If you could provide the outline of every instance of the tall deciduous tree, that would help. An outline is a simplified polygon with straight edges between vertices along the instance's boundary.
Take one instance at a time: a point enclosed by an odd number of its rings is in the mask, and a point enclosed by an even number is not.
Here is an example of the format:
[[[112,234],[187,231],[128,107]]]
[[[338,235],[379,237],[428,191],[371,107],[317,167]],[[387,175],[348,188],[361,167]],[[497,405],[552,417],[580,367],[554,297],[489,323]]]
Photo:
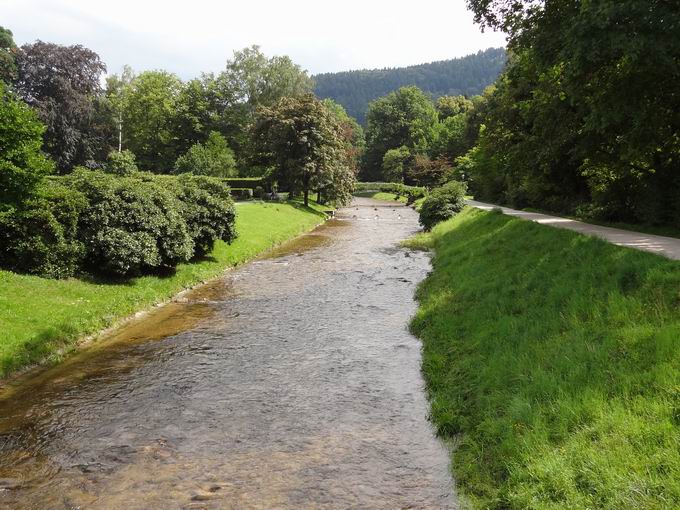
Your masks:
[[[234,52],[233,58],[228,61],[225,70],[215,77],[213,88],[214,100],[219,107],[219,123],[217,127],[230,141],[239,161],[239,166],[243,167],[252,166],[253,152],[246,134],[254,121],[256,110],[260,107],[271,107],[284,97],[295,97],[311,92],[313,84],[306,72],[285,56],[266,57],[257,45]]]
[[[595,214],[612,219],[680,224],[680,177],[678,172],[680,157],[680,98],[676,86],[680,78],[680,4],[666,0],[612,0],[590,1],[556,0],[549,2],[513,0],[468,0],[480,23],[508,31],[510,47],[514,55],[508,70],[496,91],[486,121],[484,148],[497,171],[496,182],[506,182],[503,192],[506,200],[544,207],[571,208],[584,201]],[[495,173],[484,170],[483,175],[490,177]]]
[[[134,77],[134,72],[130,66],[125,66],[120,74],[114,74],[108,77],[106,81],[106,96],[112,117],[117,129],[117,142],[118,152],[122,151],[123,132],[124,128],[123,123],[123,117],[125,113],[130,89],[130,85]]]
[[[302,191],[305,205],[308,205],[310,191],[317,189],[324,189],[328,195],[341,202],[346,201],[351,194],[354,182],[354,173],[347,163],[347,146],[341,123],[333,112],[311,94],[294,97],[284,97],[272,107],[261,107],[258,111],[258,119],[253,131],[255,144],[262,158],[267,161],[274,167],[275,177],[280,181],[286,183],[291,191]]]
[[[367,115],[368,123],[366,134],[366,151],[362,167],[363,177],[368,180],[379,180],[381,176],[381,169],[384,155],[388,150],[406,146],[412,153],[427,152],[434,139],[438,116],[437,112],[430,98],[416,86],[401,88],[371,103]]]
[[[52,169],[52,163],[45,158],[41,151],[42,137],[45,128],[31,109],[11,93],[4,84],[0,81],[0,211],[14,205],[20,205],[26,198],[30,196],[38,182]]]
[[[147,71],[136,76],[130,84],[122,123],[128,128],[124,131],[123,145],[136,155],[139,166],[144,170],[159,172],[167,172],[172,169],[177,156],[178,148],[174,127],[177,110],[177,103],[182,87],[180,79],[173,74],[165,71]]]
[[[17,78],[15,84],[15,89],[23,100],[36,109],[40,118],[46,125],[44,150],[53,157],[60,172],[67,172],[73,165],[83,164],[94,158],[104,141],[98,136],[95,123],[97,102],[102,93],[101,76],[107,69],[96,53],[82,46],[65,46],[37,41],[36,43],[23,45],[17,53]]]

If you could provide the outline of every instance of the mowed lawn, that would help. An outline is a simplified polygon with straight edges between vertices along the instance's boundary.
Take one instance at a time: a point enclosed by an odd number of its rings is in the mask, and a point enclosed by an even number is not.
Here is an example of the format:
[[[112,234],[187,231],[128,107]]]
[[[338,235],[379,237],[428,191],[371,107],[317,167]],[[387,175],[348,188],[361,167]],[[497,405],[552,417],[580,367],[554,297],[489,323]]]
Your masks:
[[[489,212],[467,209],[455,218],[437,226],[431,235],[419,235],[412,244],[434,246],[433,272],[418,290],[420,306],[411,328],[423,341],[423,370],[431,400],[433,422],[442,436],[457,439],[452,458],[457,485],[470,507],[504,509],[680,509],[680,263],[650,254],[614,246],[601,240]]]
[[[84,335],[98,331],[137,311],[166,300],[181,290],[218,275],[226,269],[244,262],[278,244],[312,228],[323,221],[324,217],[319,208],[305,208],[299,204],[244,202],[236,204],[238,238],[231,246],[219,241],[210,256],[198,262],[180,265],[171,276],[146,276],[115,283],[100,283],[81,279],[53,280],[0,271],[0,377],[34,362],[56,360],[60,352]]]

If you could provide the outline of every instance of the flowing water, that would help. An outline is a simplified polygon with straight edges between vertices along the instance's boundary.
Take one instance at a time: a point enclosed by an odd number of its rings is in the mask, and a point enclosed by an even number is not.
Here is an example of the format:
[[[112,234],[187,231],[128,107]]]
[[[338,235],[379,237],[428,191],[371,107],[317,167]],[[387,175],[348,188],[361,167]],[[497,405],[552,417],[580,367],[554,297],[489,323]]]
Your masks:
[[[411,209],[361,198],[318,229],[131,323],[59,365],[13,383],[0,394],[0,507],[13,509],[334,508],[454,508],[447,449],[437,440],[427,419],[428,408],[420,372],[420,342],[408,333],[407,322],[415,310],[413,291],[429,270],[428,255],[400,250],[397,242],[417,230],[417,217]]]

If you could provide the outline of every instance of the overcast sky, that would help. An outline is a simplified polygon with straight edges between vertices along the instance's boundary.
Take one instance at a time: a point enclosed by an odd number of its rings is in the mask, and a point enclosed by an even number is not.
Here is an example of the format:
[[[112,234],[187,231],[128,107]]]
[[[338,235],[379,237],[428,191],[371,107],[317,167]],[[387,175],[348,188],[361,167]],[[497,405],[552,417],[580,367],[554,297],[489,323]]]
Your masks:
[[[97,52],[108,67],[110,73],[118,72],[126,63],[136,71],[151,69],[166,69],[186,78],[197,76],[202,71],[220,71],[235,50],[254,44],[259,44],[267,55],[287,55],[312,74],[353,69],[403,66],[463,56],[489,47],[505,46],[504,35],[492,32],[482,33],[466,9],[464,0],[336,0],[332,2],[320,0],[113,0],[0,0],[0,24],[12,30],[18,45],[39,40],[64,44],[81,44]]]

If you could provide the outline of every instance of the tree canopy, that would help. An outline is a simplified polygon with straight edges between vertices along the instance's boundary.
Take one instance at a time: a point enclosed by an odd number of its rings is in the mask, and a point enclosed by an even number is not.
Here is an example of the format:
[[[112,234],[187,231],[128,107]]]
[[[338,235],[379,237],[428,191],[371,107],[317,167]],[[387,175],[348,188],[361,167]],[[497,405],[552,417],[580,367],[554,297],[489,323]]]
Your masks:
[[[95,159],[101,148],[102,141],[97,135],[97,130],[94,124],[99,99],[102,93],[101,78],[107,68],[96,53],[80,45],[64,46],[38,41],[32,44],[23,45],[16,55],[17,75],[14,87],[21,98],[38,112],[38,116],[46,126],[44,149],[55,161],[59,170],[65,172],[74,166]]]
[[[295,97],[284,97],[271,107],[261,107],[258,111],[258,118],[254,130],[254,140],[261,158],[269,162],[274,168],[274,177],[280,182],[284,182],[291,191],[303,193],[305,205],[308,205],[310,191],[317,190],[340,202],[344,202],[350,199],[354,181],[354,173],[349,164],[349,157],[350,146],[341,121],[335,113],[310,93]]]
[[[366,149],[362,166],[362,178],[367,181],[380,180],[383,160],[385,153],[391,149],[396,149],[403,146],[414,152],[426,152],[434,139],[438,116],[431,99],[417,87],[403,87],[371,103],[367,114]]]
[[[39,121],[35,112],[17,98],[8,90],[6,85],[0,82],[0,210],[9,205],[19,205],[31,195],[36,185],[51,170],[52,165],[41,152],[42,138],[45,128],[43,124]]]

